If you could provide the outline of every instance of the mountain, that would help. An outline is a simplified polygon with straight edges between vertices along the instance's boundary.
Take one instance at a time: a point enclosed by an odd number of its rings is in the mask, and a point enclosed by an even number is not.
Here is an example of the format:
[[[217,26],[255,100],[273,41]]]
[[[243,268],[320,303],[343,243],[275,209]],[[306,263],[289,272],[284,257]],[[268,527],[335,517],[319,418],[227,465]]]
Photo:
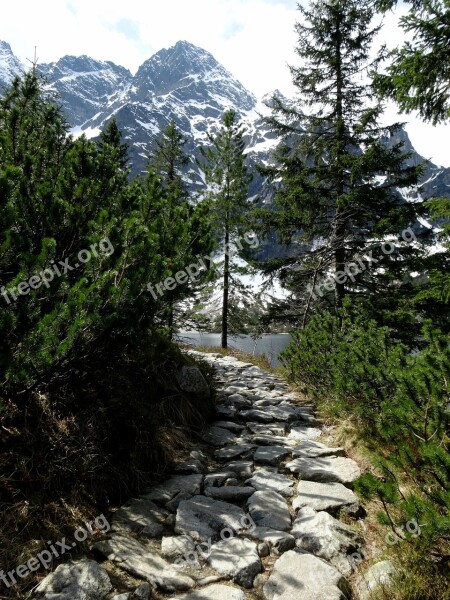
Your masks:
[[[6,87],[9,86],[15,76],[21,73],[25,70],[24,66],[13,53],[10,45],[6,42],[0,40],[0,91]]]
[[[267,163],[277,141],[260,116],[260,112],[268,113],[272,94],[268,94],[261,103],[208,52],[186,41],[181,41],[170,48],[161,50],[142,64],[134,75],[126,69],[109,61],[98,61],[86,56],[66,56],[53,63],[39,65],[39,70],[48,79],[48,87],[58,93],[62,107],[75,135],[84,134],[88,137],[96,137],[109,119],[114,115],[130,148],[130,157],[134,175],[145,170],[148,156],[159,132],[173,119],[187,138],[186,152],[197,155],[199,146],[207,144],[207,133],[214,133],[220,125],[221,115],[231,107],[236,110],[247,129],[247,144],[250,161],[257,163]],[[428,163],[421,189],[408,189],[399,191],[405,200],[415,201],[437,195],[448,196],[450,192],[450,170]],[[23,72],[24,67],[13,53],[8,43],[0,41],[0,85],[10,83],[14,75]],[[406,133],[403,129],[387,143],[394,143],[401,140],[412,153],[411,162],[424,161],[414,150]],[[255,176],[250,192],[250,196],[261,195],[270,201],[270,195],[259,176]],[[199,178],[198,171],[193,162],[191,176]]]

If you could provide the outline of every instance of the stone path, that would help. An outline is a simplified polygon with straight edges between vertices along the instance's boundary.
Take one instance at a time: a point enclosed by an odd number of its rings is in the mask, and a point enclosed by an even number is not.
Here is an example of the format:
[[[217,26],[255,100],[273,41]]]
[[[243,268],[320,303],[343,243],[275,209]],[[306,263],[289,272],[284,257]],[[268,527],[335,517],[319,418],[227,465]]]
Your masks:
[[[215,368],[218,384],[218,421],[202,434],[198,449],[192,452],[188,460],[180,463],[172,476],[140,497],[129,501],[114,514],[111,531],[95,547],[99,557],[103,554],[108,571],[126,574],[135,585],[132,592],[114,595],[109,575],[97,562],[85,559],[61,566],[40,585],[36,598],[50,600],[131,600],[157,597],[181,600],[239,600],[258,598],[269,600],[343,600],[352,598],[347,579],[354,569],[351,554],[361,549],[363,541],[357,532],[338,518],[344,514],[358,516],[360,509],[358,499],[352,491],[352,483],[360,474],[358,464],[346,457],[342,448],[330,448],[316,441],[322,432],[311,407],[301,406],[283,381],[253,365],[228,357],[191,351],[192,355],[207,361]]]

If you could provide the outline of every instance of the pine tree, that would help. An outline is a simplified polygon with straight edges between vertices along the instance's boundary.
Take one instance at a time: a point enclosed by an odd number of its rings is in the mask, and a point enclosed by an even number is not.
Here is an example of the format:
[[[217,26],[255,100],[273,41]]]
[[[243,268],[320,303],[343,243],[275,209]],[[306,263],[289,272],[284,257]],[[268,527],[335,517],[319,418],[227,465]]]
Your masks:
[[[263,213],[267,227],[274,227],[283,243],[290,245],[287,255],[268,263],[267,272],[276,272],[284,283],[304,302],[303,321],[314,301],[332,302],[337,312],[342,305],[344,296],[352,292],[372,294],[374,284],[360,275],[357,282],[345,274],[347,265],[355,260],[355,256],[374,247],[388,234],[399,234],[413,219],[412,206],[401,202],[395,188],[416,184],[420,168],[406,165],[402,145],[388,142],[401,126],[380,127],[379,123],[382,107],[375,97],[370,84],[370,76],[382,57],[371,60],[371,45],[380,27],[370,27],[375,13],[370,3],[363,5],[355,0],[318,0],[310,3],[309,8],[300,7],[301,21],[297,23],[298,42],[297,51],[303,66],[291,68],[294,84],[298,91],[298,101],[286,106],[277,98],[273,98],[273,115],[267,121],[283,139],[275,154],[276,166],[263,170],[273,181],[281,181],[275,200],[275,210]]]
[[[249,208],[247,199],[249,185],[252,178],[246,165],[245,156],[245,142],[243,138],[245,131],[234,110],[229,110],[224,114],[222,127],[215,136],[208,136],[212,146],[206,149],[201,149],[203,161],[198,163],[205,174],[205,180],[208,187],[207,197],[211,203],[214,222],[214,228],[218,235],[224,256],[221,328],[221,343],[223,348],[227,348],[230,310],[230,293],[232,289],[232,263],[230,259],[230,248],[235,237],[242,231]]]
[[[409,113],[418,110],[422,118],[435,124],[450,118],[450,3],[446,0],[417,0],[412,3],[411,11],[400,20],[403,30],[412,36],[412,40],[404,43],[402,47],[393,51],[390,56],[392,60],[385,74],[378,74],[375,80],[375,85],[381,94],[395,101],[403,112]],[[379,0],[378,4],[381,10],[385,11],[393,7],[397,2],[393,0]]]
[[[172,119],[169,125],[164,129],[156,140],[155,147],[149,161],[149,165],[162,179],[164,184],[176,202],[181,202],[187,199],[188,193],[188,189],[183,177],[191,160],[183,149],[187,141]]]

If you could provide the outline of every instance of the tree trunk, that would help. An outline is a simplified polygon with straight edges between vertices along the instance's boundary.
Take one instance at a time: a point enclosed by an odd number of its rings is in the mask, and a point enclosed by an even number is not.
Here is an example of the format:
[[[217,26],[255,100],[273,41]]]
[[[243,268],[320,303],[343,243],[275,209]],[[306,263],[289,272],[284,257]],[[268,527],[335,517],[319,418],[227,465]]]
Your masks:
[[[230,269],[229,260],[228,248],[229,242],[229,236],[228,219],[225,225],[225,246],[224,244],[225,252],[224,268],[223,285],[223,294],[222,317],[222,337],[221,344],[222,348],[227,348],[228,328],[228,310],[229,288],[229,273]]]

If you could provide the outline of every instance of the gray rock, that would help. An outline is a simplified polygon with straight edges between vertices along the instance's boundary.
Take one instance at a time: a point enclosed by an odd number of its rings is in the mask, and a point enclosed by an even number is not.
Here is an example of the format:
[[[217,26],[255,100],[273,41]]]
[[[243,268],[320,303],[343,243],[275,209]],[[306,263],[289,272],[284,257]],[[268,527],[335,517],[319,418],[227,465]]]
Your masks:
[[[156,523],[152,523],[144,527],[140,533],[142,535],[146,537],[154,539],[162,536],[164,532],[165,527],[161,524]]]
[[[255,446],[250,444],[233,444],[235,445],[230,445],[215,451],[214,455],[216,459],[223,460],[229,460],[243,455],[247,455],[254,450]]]
[[[251,408],[252,404],[252,401],[248,398],[247,398],[240,394],[231,394],[228,398],[228,402],[233,406],[238,409],[245,408]]]
[[[226,471],[214,472],[209,474],[205,476],[204,483],[205,489],[212,486],[214,487],[218,487],[225,484],[228,479],[234,477],[235,475],[234,471],[228,470],[230,471]]]
[[[333,457],[307,458],[297,458],[285,465],[291,472],[299,474],[302,479],[327,483],[328,482],[337,482],[345,484],[350,484],[362,474],[356,462],[348,458],[331,456]]]
[[[170,536],[162,538],[161,547],[161,555],[169,560],[173,560],[195,551],[195,544],[191,537],[186,535],[182,535],[178,536]]]
[[[292,534],[296,539],[297,546],[331,563],[342,572],[347,575],[352,572],[352,561],[346,556],[355,551],[362,545],[363,541],[360,535],[350,527],[339,521],[326,512],[315,512],[311,507],[306,507],[300,510],[292,528]]]
[[[201,462],[203,462],[207,460],[207,456],[200,450],[194,450],[190,452],[190,457],[195,460],[197,460]]]
[[[201,439],[206,443],[214,446],[221,447],[227,444],[229,444],[236,440],[236,436],[228,430],[223,428],[217,427],[212,426],[200,434]]]
[[[172,600],[246,600],[246,597],[243,591],[234,587],[218,584],[214,584],[189,594],[172,598]]]
[[[221,405],[217,405],[216,409],[217,415],[223,418],[227,418],[227,419],[236,417],[237,411],[234,407],[232,407],[225,405],[219,404]]]
[[[97,542],[94,547],[122,569],[134,576],[148,581],[151,585],[155,585],[163,591],[167,592],[182,591],[190,589],[194,586],[194,582],[191,578],[181,574],[163,558],[155,554],[152,548],[145,546],[132,538],[126,537],[120,534],[115,534],[108,540]]]
[[[266,527],[276,530],[287,531],[291,528],[291,517],[288,506],[285,499],[277,493],[272,491],[257,491],[247,500],[247,505],[251,516],[257,526]]]
[[[257,548],[258,554],[261,558],[265,558],[269,556],[270,554],[270,545],[266,542],[262,542],[258,544]]]
[[[181,390],[186,392],[195,394],[201,398],[209,398],[211,393],[209,386],[198,367],[188,366],[184,365],[181,370],[177,372],[176,377]]]
[[[244,384],[236,384],[229,386],[223,390],[223,393],[229,396],[233,395],[234,394],[240,394],[245,386]]]
[[[227,578],[231,579],[238,584],[245,588],[252,588],[255,576],[261,572],[262,567],[256,544],[246,539],[236,538],[222,541],[212,546],[210,555],[208,561],[211,567]]]
[[[279,436],[271,434],[257,434],[252,437],[253,443],[259,446],[277,446],[275,445],[286,447],[296,444],[284,436]]]
[[[343,575],[332,566],[320,559],[310,554],[305,554],[292,550],[282,555],[275,564],[268,581],[264,586],[263,593],[266,600],[348,600],[350,593],[349,587]]]
[[[162,483],[155,486],[144,496],[148,499],[158,503],[167,503],[180,493],[182,493],[193,496],[200,493],[203,479],[203,475],[192,474],[194,475],[181,475],[175,476]]]
[[[186,474],[202,474],[204,471],[204,467],[201,461],[193,459],[194,460],[184,461],[179,463],[175,465],[174,471],[175,473]]]
[[[275,465],[280,463],[284,458],[290,455],[290,450],[285,447],[281,446],[264,446],[262,447],[258,447],[254,455],[254,459],[255,463],[271,465]]]
[[[358,595],[359,600],[369,600],[372,596],[372,592],[373,592],[382,587],[389,587],[393,582],[393,577],[395,574],[395,569],[391,561],[387,560],[376,563],[371,567],[370,567],[364,575],[358,577],[355,585]]]
[[[194,540],[202,541],[210,539],[217,540],[222,530],[228,528],[233,530],[238,533],[245,528],[245,513],[241,508],[225,502],[219,501],[203,496],[196,496],[188,500],[182,501],[178,508],[175,529],[176,533],[190,535]]]
[[[254,540],[260,540],[268,544],[273,549],[275,554],[281,554],[295,547],[295,538],[289,533],[282,531],[277,531],[264,527],[257,527],[246,533],[247,536]]]
[[[244,426],[233,422],[227,421],[217,421],[213,423],[213,426],[223,428],[221,429],[226,429],[234,433],[238,433],[242,432],[245,428]]]
[[[107,572],[94,561],[84,558],[78,561],[64,564],[57,567],[55,571],[45,578],[40,584],[36,590],[36,598],[44,600],[105,600],[112,589],[112,585]]]
[[[288,436],[290,440],[291,439],[297,441],[314,440],[321,436],[322,432],[319,428],[312,427],[306,426],[300,426],[292,427]]]
[[[300,509],[304,507],[309,507],[317,511],[326,511],[332,513],[338,512],[341,508],[346,507],[350,513],[357,513],[359,509],[359,501],[356,495],[350,489],[339,483],[322,483],[304,480],[302,480],[298,483],[297,492],[297,496],[293,501],[293,505],[294,509]]]
[[[150,596],[150,586],[147,582],[143,584],[139,585],[134,592],[131,597],[131,600],[149,600]]]
[[[248,410],[240,411],[239,416],[242,418],[248,421],[248,420],[255,421],[263,423],[269,423],[273,421],[273,417],[263,410],[257,409],[252,409]]]
[[[251,477],[253,470],[253,461],[233,461],[225,465],[226,469],[233,471],[238,477]]]
[[[123,593],[118,595],[113,596],[110,600],[130,600],[131,593]]]
[[[338,447],[332,448],[325,445],[316,441],[308,440],[302,440],[293,450],[293,457],[295,458],[299,457],[314,458],[332,456],[344,456],[345,452],[344,448]]]
[[[258,470],[253,473],[252,477],[244,482],[259,491],[271,490],[278,493],[282,496],[288,498],[292,496],[294,492],[294,482],[284,475],[275,473],[265,470]]]
[[[176,495],[173,499],[166,503],[166,508],[172,512],[175,512],[178,508],[179,505],[181,501],[190,499],[192,496],[192,494],[187,492],[180,492],[180,493]]]
[[[249,498],[255,491],[254,487],[227,486],[223,487],[210,487],[205,490],[205,495],[212,498],[229,502],[240,502]]]
[[[114,515],[112,522],[112,531],[135,531],[139,533],[145,528],[154,525],[158,525],[158,531],[162,531],[164,522],[169,514],[169,512],[159,507],[146,496],[138,498],[132,499],[122,506]]]
[[[259,423],[248,422],[247,426],[252,433],[262,435],[266,434],[270,434],[275,436],[279,436],[283,437],[286,433],[286,425],[283,423],[271,423],[267,424]]]

